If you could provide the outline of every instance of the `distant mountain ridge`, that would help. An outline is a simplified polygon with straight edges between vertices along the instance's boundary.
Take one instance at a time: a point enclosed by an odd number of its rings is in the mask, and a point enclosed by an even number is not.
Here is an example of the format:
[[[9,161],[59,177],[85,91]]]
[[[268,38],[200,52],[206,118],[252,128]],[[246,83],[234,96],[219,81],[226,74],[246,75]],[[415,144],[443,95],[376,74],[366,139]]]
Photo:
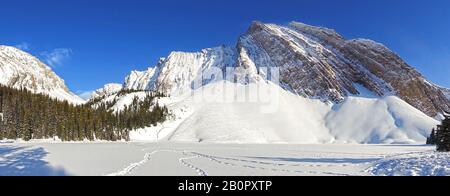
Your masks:
[[[450,110],[449,90],[433,84],[415,69],[409,65],[396,54],[380,43],[365,39],[346,40],[334,30],[326,28],[312,26],[297,22],[293,22],[286,26],[254,22],[245,34],[240,37],[235,48],[223,46],[206,49],[199,52],[173,52],[166,58],[161,58],[160,62],[154,67],[142,72],[134,71],[125,79],[124,88],[139,90],[157,90],[169,94],[178,94],[182,92],[192,90],[193,82],[198,80],[202,73],[208,72],[212,68],[221,69],[224,73],[226,68],[243,68],[250,82],[253,81],[264,80],[259,70],[263,67],[276,67],[280,69],[281,86],[299,95],[309,98],[315,98],[340,104],[347,96],[360,94],[356,86],[361,85],[380,96],[395,95],[432,117],[445,110]],[[216,80],[204,81],[204,85]],[[236,72],[238,78],[240,73]]]

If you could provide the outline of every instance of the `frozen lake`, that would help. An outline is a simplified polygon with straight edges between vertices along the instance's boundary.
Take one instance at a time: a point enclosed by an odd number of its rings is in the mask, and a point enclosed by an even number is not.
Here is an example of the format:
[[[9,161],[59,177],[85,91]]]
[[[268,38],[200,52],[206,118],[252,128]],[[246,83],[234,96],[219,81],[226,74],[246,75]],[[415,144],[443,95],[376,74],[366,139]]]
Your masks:
[[[0,143],[0,175],[107,175],[184,176],[217,176],[266,175],[270,176],[285,175],[300,176],[325,175],[448,175],[448,154],[438,154],[434,152],[434,147],[409,145],[314,145],[254,144],[211,144],[162,142],[158,143],[142,143],[133,142],[129,143]]]

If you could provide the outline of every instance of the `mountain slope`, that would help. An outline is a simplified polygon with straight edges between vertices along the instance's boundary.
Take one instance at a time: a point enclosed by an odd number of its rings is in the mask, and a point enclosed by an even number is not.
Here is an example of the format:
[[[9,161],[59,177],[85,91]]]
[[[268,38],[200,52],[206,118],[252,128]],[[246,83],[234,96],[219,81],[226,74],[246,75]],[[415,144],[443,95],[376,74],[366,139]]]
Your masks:
[[[252,62],[240,65],[249,67],[256,66],[275,66],[280,68],[281,82],[290,87],[294,92],[304,96],[329,100],[339,103],[343,101],[346,96],[359,94],[354,84],[360,84],[380,96],[389,95],[396,95],[433,118],[437,113],[450,109],[450,103],[441,90],[435,87],[429,82],[416,70],[405,62],[397,55],[381,44],[365,39],[346,40],[333,30],[319,27],[315,27],[295,22],[286,27],[270,24],[254,22],[246,34],[241,37],[238,46],[240,51],[250,51],[258,49],[258,53],[249,55]],[[265,54],[264,57],[258,54]]]
[[[340,104],[329,105],[319,100],[304,98],[284,90],[277,85],[271,83],[259,82],[246,85],[224,82],[216,82],[208,85],[196,91],[193,96],[171,106],[172,111],[180,111],[181,108],[191,114],[167,135],[166,140],[188,142],[239,143],[362,143],[375,144],[386,143],[390,144],[399,143],[424,143],[431,130],[438,122],[434,120],[395,96],[389,96],[382,98],[374,96],[354,96],[348,97]],[[268,93],[256,100],[244,99],[244,101],[237,101],[235,92],[247,92],[251,94],[264,92]],[[272,103],[275,107],[274,111],[266,110]],[[208,101],[203,100],[207,97]]]
[[[450,89],[441,87],[441,89],[444,94],[447,98],[448,99],[450,100]]]
[[[27,53],[13,47],[5,46],[0,46],[0,84],[10,87],[18,89],[24,88],[35,93],[39,93],[46,94],[54,98],[61,100],[66,100],[75,104],[80,104],[84,102],[83,100],[71,92],[69,90],[62,79],[57,76],[50,68],[38,59]]]

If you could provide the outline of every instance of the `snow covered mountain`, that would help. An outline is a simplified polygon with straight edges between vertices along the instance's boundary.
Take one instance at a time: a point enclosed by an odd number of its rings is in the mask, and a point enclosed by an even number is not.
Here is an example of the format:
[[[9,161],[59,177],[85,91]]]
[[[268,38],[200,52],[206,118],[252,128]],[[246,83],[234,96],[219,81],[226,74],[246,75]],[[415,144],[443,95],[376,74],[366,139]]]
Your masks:
[[[249,82],[261,80],[261,68],[276,67],[280,69],[281,86],[295,93],[308,98],[315,98],[336,103],[342,103],[346,97],[360,94],[356,86],[361,85],[380,96],[395,95],[430,116],[434,117],[444,110],[450,110],[450,102],[446,96],[447,91],[434,85],[416,70],[405,62],[396,54],[383,45],[370,40],[362,39],[347,40],[333,30],[325,28],[311,26],[293,21],[289,26],[281,26],[273,24],[264,24],[260,22],[254,22],[246,33],[240,37],[236,47],[232,48],[223,46],[204,50],[195,53],[173,52],[166,58],[162,58],[155,67],[143,72],[133,72],[128,76],[124,86],[128,89],[147,90],[159,90],[168,94],[179,94],[188,90],[192,90],[193,83],[201,80],[202,85],[221,79],[221,76],[206,80],[199,75],[220,69],[225,73],[227,67],[238,68],[244,72]],[[241,72],[236,71],[237,80]]]
[[[122,84],[110,83],[111,84],[107,84],[102,88],[98,89],[91,94],[90,99],[95,99],[102,98],[113,95],[117,93],[123,89]]]
[[[286,27],[270,24],[255,22],[244,36],[239,41],[238,48],[241,52],[250,57],[250,62],[239,66],[275,66],[280,68],[282,82],[287,85],[296,93],[301,95],[329,100],[339,103],[343,101],[346,96],[360,94],[354,85],[358,84],[362,85],[371,91],[381,96],[394,94],[433,118],[437,113],[450,109],[450,103],[441,90],[432,85],[417,71],[405,62],[397,55],[383,45],[370,40],[362,39],[346,40],[333,30],[325,28],[311,26],[295,22]]]
[[[71,92],[69,90],[62,79],[57,76],[51,69],[51,68],[43,63],[35,57],[25,52],[13,47],[5,46],[0,46],[0,84],[17,89],[24,88],[35,93],[39,93],[46,94],[54,98],[61,100],[65,100],[75,104],[81,104],[85,102],[80,98]]]
[[[166,58],[161,58],[157,65],[145,71],[133,71],[125,80],[123,88],[131,90],[151,90],[163,92],[171,97],[158,100],[172,111],[173,117],[168,121],[155,127],[135,131],[130,133],[131,140],[166,140],[171,141],[244,143],[423,143],[433,127],[439,123],[436,119],[439,113],[450,108],[449,90],[431,83],[422,75],[393,52],[383,45],[370,40],[362,39],[346,40],[334,30],[293,22],[287,26],[254,22],[248,30],[238,40],[236,47],[222,46],[203,50],[199,52],[173,52]],[[134,92],[128,95],[109,96],[105,101],[114,99],[116,104],[112,107],[116,111],[129,103],[132,98],[145,92]],[[268,104],[260,98],[267,99],[276,98],[277,107],[272,112],[264,113],[260,109]],[[271,82],[266,76],[273,75],[266,68],[278,68],[280,81]],[[239,91],[247,96],[257,94],[261,97],[256,100],[237,100]],[[270,93],[261,96],[261,91]]]
[[[217,76],[215,79],[204,81],[202,75],[216,68],[222,70],[228,67],[233,67],[235,64],[235,50],[229,47],[221,46],[220,47],[205,49],[199,52],[190,53],[186,52],[173,52],[166,58],[161,58],[159,62],[154,68],[150,68],[145,72],[134,71],[127,77],[124,86],[125,89],[141,90],[157,90],[166,94],[174,95],[175,94],[182,94],[191,90],[196,90],[192,88],[194,82],[198,81],[202,84],[207,84],[213,81],[222,80],[222,76]]]

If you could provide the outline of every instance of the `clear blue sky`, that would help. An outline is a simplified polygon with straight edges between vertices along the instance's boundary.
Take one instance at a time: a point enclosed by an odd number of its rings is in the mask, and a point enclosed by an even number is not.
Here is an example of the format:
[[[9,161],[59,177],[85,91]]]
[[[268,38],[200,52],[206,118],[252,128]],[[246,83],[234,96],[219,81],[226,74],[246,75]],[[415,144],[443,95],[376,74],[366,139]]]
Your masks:
[[[156,63],[159,57],[166,56],[171,50],[194,51],[223,44],[234,45],[239,35],[245,32],[252,20],[274,23],[285,24],[291,21],[296,21],[333,28],[347,38],[369,38],[387,45],[434,82],[450,88],[450,1],[446,0],[88,0],[2,0],[0,11],[0,44],[11,45],[18,45],[42,59],[48,59],[58,74],[65,80],[71,90],[78,93],[95,89],[109,82],[123,82],[124,77],[133,69],[142,70]]]

